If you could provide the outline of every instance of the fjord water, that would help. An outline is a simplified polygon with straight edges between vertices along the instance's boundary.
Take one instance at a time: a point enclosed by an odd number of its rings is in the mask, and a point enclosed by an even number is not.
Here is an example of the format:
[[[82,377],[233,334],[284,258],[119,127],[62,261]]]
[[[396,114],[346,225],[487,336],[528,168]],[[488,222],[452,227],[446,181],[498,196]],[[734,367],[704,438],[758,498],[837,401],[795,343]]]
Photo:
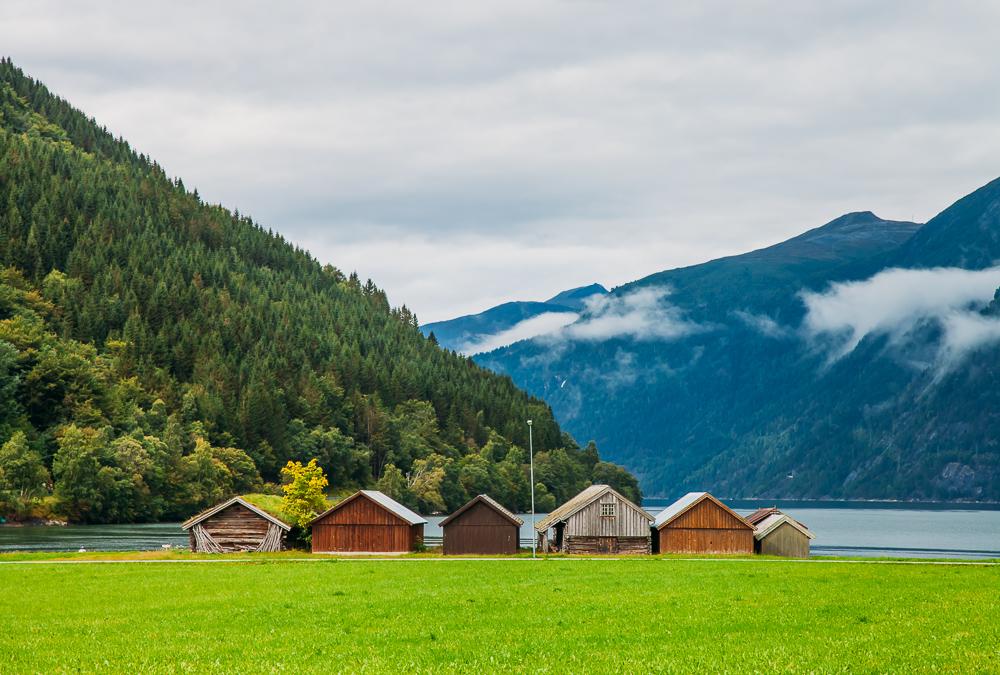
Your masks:
[[[730,501],[730,505],[744,515],[761,506],[778,506],[807,525],[817,535],[811,550],[816,555],[880,556],[935,558],[1000,558],[1000,505],[909,504],[903,503]],[[155,550],[167,544],[175,548],[187,548],[187,537],[177,523],[127,525],[84,525],[60,527],[0,527],[0,551],[75,551],[81,548],[91,551]],[[440,542],[442,516],[430,516],[425,531],[426,542],[432,545]],[[530,547],[531,535],[530,514],[520,514],[525,521],[521,531],[522,544]],[[654,516],[668,504],[670,500],[646,500],[643,507]],[[536,514],[538,520],[545,514]]]

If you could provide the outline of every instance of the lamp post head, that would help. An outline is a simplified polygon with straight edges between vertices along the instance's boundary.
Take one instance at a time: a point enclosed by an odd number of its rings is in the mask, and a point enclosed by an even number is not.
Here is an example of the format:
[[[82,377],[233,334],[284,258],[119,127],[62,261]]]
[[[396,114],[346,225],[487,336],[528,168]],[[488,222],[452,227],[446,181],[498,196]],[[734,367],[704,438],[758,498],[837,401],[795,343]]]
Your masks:
[[[528,426],[532,426],[532,420],[528,419],[530,420],[527,420],[527,424]]]

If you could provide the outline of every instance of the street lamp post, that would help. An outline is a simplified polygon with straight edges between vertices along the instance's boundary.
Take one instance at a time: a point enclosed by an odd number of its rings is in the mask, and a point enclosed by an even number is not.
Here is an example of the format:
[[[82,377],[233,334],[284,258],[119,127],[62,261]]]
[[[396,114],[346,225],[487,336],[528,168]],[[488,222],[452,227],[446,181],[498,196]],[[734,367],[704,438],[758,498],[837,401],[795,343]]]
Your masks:
[[[531,499],[531,525],[532,557],[536,558],[537,534],[535,530],[535,487],[533,467],[533,447],[532,424],[532,420],[528,419],[527,422],[529,434],[529,455]]]

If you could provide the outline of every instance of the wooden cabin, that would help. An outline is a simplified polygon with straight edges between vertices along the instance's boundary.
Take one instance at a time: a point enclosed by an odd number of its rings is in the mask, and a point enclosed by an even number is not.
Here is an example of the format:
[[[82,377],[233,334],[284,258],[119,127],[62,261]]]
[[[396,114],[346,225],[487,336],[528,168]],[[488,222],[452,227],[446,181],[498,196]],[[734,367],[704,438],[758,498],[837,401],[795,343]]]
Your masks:
[[[311,521],[312,552],[405,552],[415,550],[422,544],[424,525],[428,522],[416,513],[379,491],[361,490],[340,502]]]
[[[239,497],[235,497],[193,517],[181,525],[188,532],[191,550],[195,552],[222,553],[246,551],[263,552],[281,551],[284,547],[286,536],[291,527],[277,518]]]
[[[549,514],[536,525],[541,550],[546,551],[585,554],[649,554],[651,545],[650,524],[653,520],[652,516],[607,485],[592,485]]]
[[[740,553],[751,554],[754,550],[754,527],[739,515],[707,492],[691,492],[670,505],[656,517],[653,526],[656,551],[662,553]]]
[[[443,531],[443,554],[448,555],[473,554],[514,554],[518,552],[520,530],[523,520],[484,493],[474,498],[439,523]]]
[[[804,524],[775,508],[766,508],[756,511],[745,519],[754,527],[754,545],[756,553],[764,555],[805,558],[809,556],[811,540],[816,537]]]

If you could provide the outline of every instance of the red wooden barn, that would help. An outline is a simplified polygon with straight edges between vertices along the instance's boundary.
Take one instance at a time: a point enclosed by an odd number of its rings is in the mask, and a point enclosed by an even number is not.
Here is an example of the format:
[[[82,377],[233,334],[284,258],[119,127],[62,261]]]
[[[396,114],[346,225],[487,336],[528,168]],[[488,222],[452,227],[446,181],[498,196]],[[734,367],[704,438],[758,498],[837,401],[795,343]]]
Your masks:
[[[741,553],[752,554],[754,550],[754,527],[738,514],[707,492],[691,492],[669,506],[656,517],[653,525],[655,542],[659,553]]]
[[[439,523],[443,530],[443,551],[444,555],[469,554],[514,554],[518,552],[520,528],[523,523],[521,519],[487,495],[478,495]]]
[[[415,550],[423,541],[423,529],[427,521],[416,513],[379,491],[362,490],[345,499],[311,521],[312,552],[403,552]]]

